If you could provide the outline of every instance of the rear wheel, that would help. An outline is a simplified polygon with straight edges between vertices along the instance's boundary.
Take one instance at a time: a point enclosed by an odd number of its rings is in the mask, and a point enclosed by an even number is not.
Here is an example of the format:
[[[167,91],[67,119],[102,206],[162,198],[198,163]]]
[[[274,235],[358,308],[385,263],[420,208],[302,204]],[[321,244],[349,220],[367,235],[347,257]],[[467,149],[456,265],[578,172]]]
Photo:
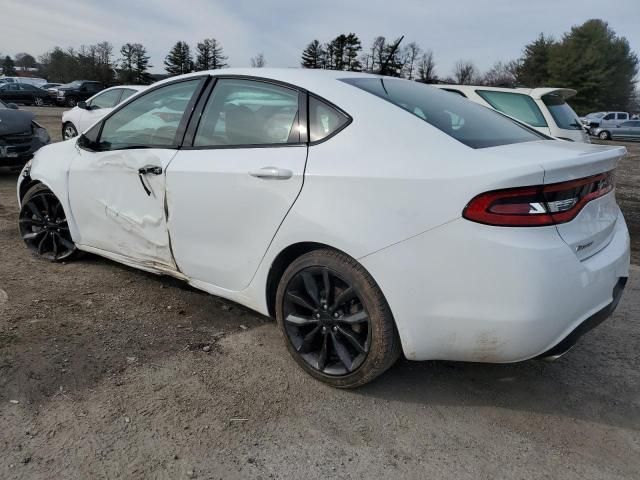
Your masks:
[[[38,184],[27,191],[23,199],[19,217],[19,223],[20,233],[27,247],[39,257],[51,261],[62,261],[68,259],[76,253],[76,247],[71,238],[67,221],[62,205],[54,194],[44,185]]]
[[[63,125],[62,134],[63,140],[67,140],[71,138],[76,137],[78,134],[77,130],[73,124],[69,122],[68,122]]]
[[[279,285],[276,296],[276,315],[278,323],[286,339],[287,347],[296,362],[307,372],[317,379],[335,387],[352,388],[366,384],[388,369],[397,359],[401,350],[391,311],[380,289],[366,270],[353,259],[339,252],[327,249],[310,252],[296,259],[285,271]]]
[[[612,137],[610,137],[610,133],[607,131],[603,131],[599,133],[598,136],[601,140],[608,140]]]

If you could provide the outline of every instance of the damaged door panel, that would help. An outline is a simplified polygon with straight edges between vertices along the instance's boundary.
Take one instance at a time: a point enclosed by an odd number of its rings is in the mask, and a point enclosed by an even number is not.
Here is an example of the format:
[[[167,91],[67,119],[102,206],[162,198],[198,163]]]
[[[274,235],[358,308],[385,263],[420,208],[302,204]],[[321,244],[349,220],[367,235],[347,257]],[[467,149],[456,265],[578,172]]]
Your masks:
[[[177,152],[171,149],[145,149],[107,152],[83,152],[75,161],[69,177],[69,189],[73,214],[79,226],[81,244],[119,254],[141,262],[150,262],[175,269],[169,245],[165,213],[165,178],[163,174],[156,175],[148,174],[139,175],[139,170],[152,165],[163,171]],[[141,185],[141,177],[149,193]]]

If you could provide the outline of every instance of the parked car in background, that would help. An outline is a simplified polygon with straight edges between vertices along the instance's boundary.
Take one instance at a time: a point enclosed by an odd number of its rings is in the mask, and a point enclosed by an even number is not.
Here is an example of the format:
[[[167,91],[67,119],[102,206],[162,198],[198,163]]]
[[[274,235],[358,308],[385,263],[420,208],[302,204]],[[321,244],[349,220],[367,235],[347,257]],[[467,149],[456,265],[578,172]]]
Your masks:
[[[615,139],[620,140],[640,140],[640,120],[630,120],[611,127],[599,127],[592,129],[592,134],[603,140]]]
[[[450,360],[506,363],[535,358],[557,358],[614,311],[629,275],[630,245],[628,230],[615,198],[614,171],[626,148],[557,141],[505,115],[449,93],[413,81],[354,72],[305,69],[226,69],[188,74],[158,82],[117,107],[78,138],[46,146],[23,170],[18,180],[19,228],[27,249],[44,260],[66,262],[79,250],[91,252],[145,271],[173,276],[275,318],[289,352],[302,369],[323,382],[342,388],[361,386],[387,370],[402,353],[411,360]]]
[[[463,96],[476,103],[492,108],[527,124],[543,133],[560,139],[579,142],[590,142],[589,137],[584,130],[577,115],[566,101],[577,94],[576,90],[561,88],[509,88],[463,85],[435,84],[431,86]]]
[[[46,83],[41,85],[38,87],[44,90],[47,90],[56,88],[62,85],[61,83]]]
[[[70,107],[75,107],[79,101],[85,101],[97,93],[104,89],[104,87],[100,82],[94,81],[77,80],[56,88],[56,102],[58,105],[62,105]]]
[[[581,118],[581,122],[588,130],[591,134],[595,134],[591,131],[599,127],[606,128],[610,128],[620,124],[630,119],[629,112],[609,111],[605,112],[599,112],[591,113]]]
[[[40,87],[42,85],[46,84],[48,81],[42,78],[32,77],[22,77],[16,76],[14,77],[0,77],[0,84],[5,83],[17,83],[28,84]]]
[[[50,142],[49,134],[46,129],[34,121],[34,114],[26,111],[20,111],[15,104],[6,104],[0,100],[0,167],[24,165],[33,155],[38,149]]]
[[[41,106],[49,102],[50,98],[48,92],[33,85],[20,83],[4,83],[0,85],[0,100],[11,103]]]
[[[144,90],[146,86],[127,85],[109,88],[102,91],[85,102],[81,101],[72,109],[62,113],[62,136],[64,140],[74,137],[85,130],[112,110],[117,105],[139,91]]]

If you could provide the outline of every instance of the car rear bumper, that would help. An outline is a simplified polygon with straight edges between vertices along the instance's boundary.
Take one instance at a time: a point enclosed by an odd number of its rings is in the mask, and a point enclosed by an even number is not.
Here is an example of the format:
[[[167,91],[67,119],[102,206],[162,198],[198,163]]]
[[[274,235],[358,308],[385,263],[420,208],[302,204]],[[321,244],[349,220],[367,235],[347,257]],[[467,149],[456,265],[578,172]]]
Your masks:
[[[502,363],[514,362],[549,354],[566,339],[574,340],[587,330],[581,325],[593,318],[602,319],[615,308],[614,290],[629,276],[630,242],[624,218],[619,213],[614,232],[608,245],[590,257],[581,261],[552,227],[506,229],[481,225],[460,219],[360,259],[381,287],[394,315],[406,357],[413,360],[435,359]]]

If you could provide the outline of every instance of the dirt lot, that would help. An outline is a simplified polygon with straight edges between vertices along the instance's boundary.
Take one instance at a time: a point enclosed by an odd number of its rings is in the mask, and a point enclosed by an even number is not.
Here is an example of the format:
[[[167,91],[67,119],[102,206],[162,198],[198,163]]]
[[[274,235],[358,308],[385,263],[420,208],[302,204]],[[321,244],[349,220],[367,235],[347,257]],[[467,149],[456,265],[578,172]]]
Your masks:
[[[379,380],[357,391],[335,391],[308,378],[290,360],[273,322],[236,305],[194,290],[174,280],[150,275],[90,255],[68,264],[51,264],[34,259],[23,247],[16,228],[15,174],[0,173],[0,478],[50,479],[55,478],[391,478],[637,478],[640,470],[640,267],[634,266],[628,287],[617,313],[556,363],[533,361],[511,365],[489,365],[442,362],[400,362]],[[618,195],[635,237],[634,262],[640,264],[640,146],[630,146],[634,153],[620,167]],[[50,108],[38,119],[59,136],[59,110]]]

